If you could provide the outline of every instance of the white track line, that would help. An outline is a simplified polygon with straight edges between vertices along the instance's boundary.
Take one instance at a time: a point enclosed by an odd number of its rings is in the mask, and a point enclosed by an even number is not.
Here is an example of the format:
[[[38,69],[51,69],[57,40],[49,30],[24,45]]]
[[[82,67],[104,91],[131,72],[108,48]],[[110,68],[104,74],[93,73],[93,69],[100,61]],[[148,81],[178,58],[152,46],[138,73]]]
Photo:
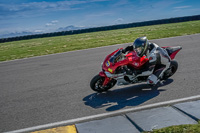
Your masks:
[[[142,106],[130,108],[128,109],[124,109],[107,113],[100,114],[96,115],[88,116],[80,118],[74,119],[58,122],[46,124],[28,128],[18,130],[6,132],[7,133],[17,133],[28,132],[35,131],[39,130],[52,128],[60,126],[75,124],[79,123],[93,120],[98,119],[102,119],[108,117],[114,116],[122,114],[126,114],[126,113],[138,111],[148,109],[162,106],[166,106],[173,105],[173,104],[182,102],[198,100],[200,99],[200,95],[195,95],[197,96],[194,96],[178,99],[162,102]]]

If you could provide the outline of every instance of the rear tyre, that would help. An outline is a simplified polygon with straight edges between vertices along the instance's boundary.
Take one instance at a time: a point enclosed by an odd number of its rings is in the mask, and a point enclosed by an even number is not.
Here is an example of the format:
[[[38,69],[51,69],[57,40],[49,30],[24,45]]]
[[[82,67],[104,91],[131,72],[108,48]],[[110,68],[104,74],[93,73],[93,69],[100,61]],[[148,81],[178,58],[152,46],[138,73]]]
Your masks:
[[[103,92],[107,91],[108,90],[113,87],[116,83],[116,79],[115,81],[114,79],[109,82],[106,86],[103,86],[103,85],[105,78],[106,77],[102,77],[99,75],[97,75],[91,80],[90,85],[91,89],[95,91],[100,93]]]
[[[173,74],[177,71],[178,67],[178,64],[176,60],[172,60],[170,66],[168,70],[166,70],[163,76],[163,80],[165,80],[172,76],[173,75],[175,75]]]

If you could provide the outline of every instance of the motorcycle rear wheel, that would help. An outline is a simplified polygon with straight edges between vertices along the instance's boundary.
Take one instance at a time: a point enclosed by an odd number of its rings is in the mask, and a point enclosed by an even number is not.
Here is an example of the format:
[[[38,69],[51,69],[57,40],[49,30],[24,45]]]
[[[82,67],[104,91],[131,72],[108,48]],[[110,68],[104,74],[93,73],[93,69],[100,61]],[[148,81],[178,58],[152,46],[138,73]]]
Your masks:
[[[165,80],[172,76],[172,74],[173,76],[176,71],[177,71],[178,67],[178,62],[176,60],[172,60],[170,66],[168,70],[166,70],[166,72],[164,74],[162,79]]]
[[[105,79],[105,77],[101,77],[99,74],[94,77],[93,78],[90,83],[90,85],[91,89],[99,93],[104,92],[108,90],[113,87],[116,83],[116,80],[112,80],[107,84],[109,85],[103,86],[103,83]]]

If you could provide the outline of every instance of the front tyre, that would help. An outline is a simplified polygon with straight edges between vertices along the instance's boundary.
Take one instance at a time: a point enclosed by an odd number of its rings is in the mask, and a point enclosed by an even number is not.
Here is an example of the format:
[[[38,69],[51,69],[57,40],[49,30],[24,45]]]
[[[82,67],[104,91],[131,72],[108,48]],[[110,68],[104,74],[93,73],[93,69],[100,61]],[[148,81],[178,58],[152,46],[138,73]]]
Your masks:
[[[165,80],[172,76],[172,74],[173,76],[176,71],[177,71],[178,67],[178,62],[176,60],[172,60],[170,65],[169,69],[165,71],[163,76],[163,80]]]
[[[109,82],[106,86],[103,86],[103,85],[105,78],[106,77],[101,77],[99,74],[94,77],[93,78],[90,83],[90,85],[91,89],[95,91],[100,93],[103,92],[107,91],[108,90],[113,87],[116,83],[116,79],[115,81],[114,79]]]

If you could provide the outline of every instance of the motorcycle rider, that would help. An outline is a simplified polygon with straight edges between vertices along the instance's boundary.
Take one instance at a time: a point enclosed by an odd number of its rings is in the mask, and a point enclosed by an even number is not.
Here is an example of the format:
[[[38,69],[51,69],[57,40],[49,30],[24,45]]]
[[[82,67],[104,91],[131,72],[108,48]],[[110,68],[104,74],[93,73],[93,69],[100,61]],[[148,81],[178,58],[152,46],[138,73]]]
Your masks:
[[[149,60],[147,64],[146,70],[145,70],[140,74],[143,75],[150,75],[147,80],[147,83],[151,85],[155,85],[159,82],[162,77],[164,72],[168,69],[170,65],[171,59],[168,54],[166,50],[160,47],[156,44],[154,43],[150,43],[147,38],[148,37],[139,37],[134,41],[133,45],[129,46],[122,50],[122,53],[125,53],[129,51],[133,51],[134,50],[137,54],[137,56],[141,57],[145,55]]]

